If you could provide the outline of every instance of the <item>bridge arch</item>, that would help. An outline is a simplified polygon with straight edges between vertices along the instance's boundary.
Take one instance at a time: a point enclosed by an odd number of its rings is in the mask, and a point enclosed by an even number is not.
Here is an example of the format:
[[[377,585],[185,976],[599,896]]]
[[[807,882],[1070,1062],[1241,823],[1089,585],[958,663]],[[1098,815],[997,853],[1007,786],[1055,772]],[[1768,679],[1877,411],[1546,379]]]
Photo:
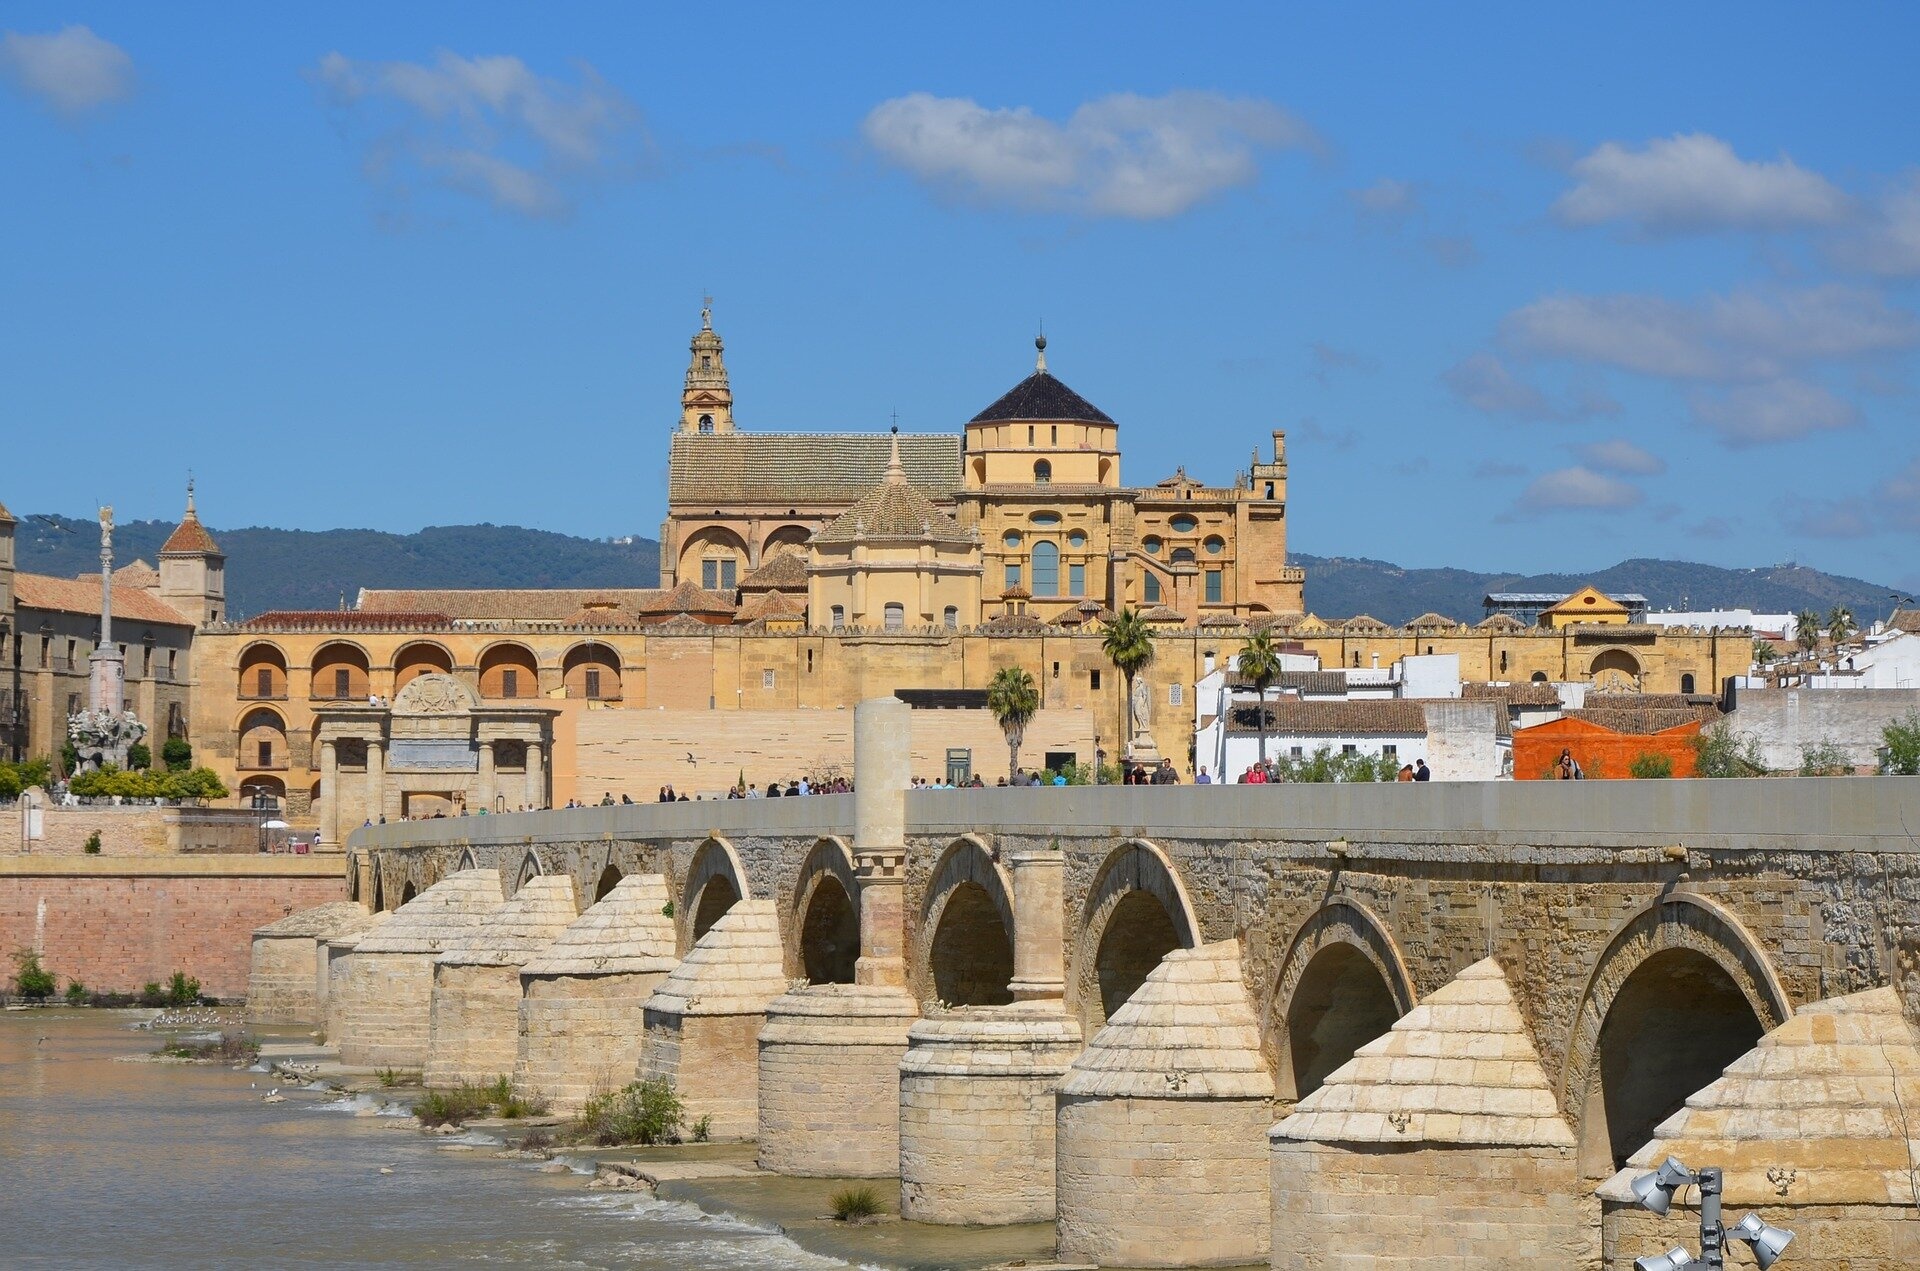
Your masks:
[[[751,898],[744,871],[736,850],[726,839],[716,836],[705,839],[694,853],[676,910],[677,922],[680,932],[680,950],[683,956],[737,901]]]
[[[858,886],[853,857],[845,842],[835,835],[818,839],[799,870],[794,890],[788,960],[790,974],[796,972],[812,984],[852,983],[860,950]]]
[[[414,882],[410,880],[403,885],[398,904],[403,907],[415,899],[418,893]]]
[[[610,893],[624,877],[623,871],[616,864],[608,863],[598,877],[594,885],[592,899],[589,904],[596,903]]]
[[[1200,927],[1193,905],[1172,861],[1160,848],[1142,838],[1125,841],[1109,854],[1096,875],[1083,909],[1069,979],[1087,1037],[1130,997],[1165,954],[1177,948],[1193,948],[1200,942]]]
[[[1319,1087],[1331,1072],[1352,1057],[1359,1047],[1381,1035],[1417,1004],[1418,997],[1403,956],[1387,925],[1371,910],[1351,897],[1331,897],[1299,927],[1266,1004],[1263,1038],[1282,1099],[1299,1100]]]
[[[1576,1127],[1581,1175],[1588,1179],[1608,1176],[1652,1137],[1653,1129],[1792,1013],[1791,999],[1759,943],[1731,910],[1701,896],[1672,891],[1643,908],[1617,927],[1585,984],[1566,1053],[1559,1091],[1561,1106]]]
[[[530,848],[526,853],[520,867],[514,889],[516,893],[534,878],[540,876],[544,870],[536,852]]]
[[[469,870],[477,867],[477,860],[472,847],[468,846],[462,852],[456,866],[456,872]]]
[[[952,1005],[1004,1005],[1012,1001],[1014,923],[1010,880],[979,836],[967,835],[953,841],[937,860],[931,875],[919,925],[919,960],[934,999]]]

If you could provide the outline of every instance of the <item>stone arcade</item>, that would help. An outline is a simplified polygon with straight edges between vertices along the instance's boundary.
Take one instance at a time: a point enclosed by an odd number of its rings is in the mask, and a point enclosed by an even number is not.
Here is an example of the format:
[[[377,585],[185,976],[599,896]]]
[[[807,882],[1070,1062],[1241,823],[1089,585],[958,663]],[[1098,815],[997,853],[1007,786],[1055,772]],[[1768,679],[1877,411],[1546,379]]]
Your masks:
[[[1691,1234],[1682,1212],[1660,1222],[1620,1203],[1629,1172],[1666,1151],[1727,1168],[1729,1198],[1798,1231],[1795,1261],[1887,1271],[1920,1263],[1913,1138],[1902,1110],[1920,1102],[1919,855],[1905,827],[1920,822],[1920,785],[1895,779],[1634,783],[898,792],[866,751],[859,796],[567,811],[369,828],[352,842],[350,890],[399,912],[361,936],[332,992],[347,1063],[417,1065],[426,1052],[432,958],[501,908],[502,881],[564,877],[585,902],[611,871],[664,878],[682,959],[646,999],[637,1073],[671,1076],[719,1136],[759,1135],[762,1163],[782,1172],[899,1175],[903,1211],[927,1222],[1055,1220],[1062,1254],[1118,1266],[1270,1262],[1274,1267],[1572,1267],[1620,1271]],[[862,737],[893,737],[892,704],[860,712]]]

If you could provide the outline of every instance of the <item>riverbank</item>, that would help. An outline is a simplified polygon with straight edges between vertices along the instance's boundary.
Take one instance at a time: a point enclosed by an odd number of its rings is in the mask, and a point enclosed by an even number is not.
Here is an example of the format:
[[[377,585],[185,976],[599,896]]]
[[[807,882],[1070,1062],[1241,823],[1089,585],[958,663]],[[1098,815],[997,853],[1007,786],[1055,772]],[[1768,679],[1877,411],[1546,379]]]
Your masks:
[[[412,1094],[330,1065],[304,1029],[262,1029],[264,1060],[283,1065],[279,1074],[218,1064],[122,1062],[159,1051],[167,1031],[142,1029],[157,1013],[46,1008],[0,1014],[0,1177],[8,1178],[9,1222],[0,1226],[0,1264],[11,1267],[116,1268],[437,1267],[485,1262],[489,1267],[559,1267],[632,1271],[981,1271],[1054,1266],[1052,1226],[946,1229],[888,1219],[854,1226],[827,1218],[829,1196],[848,1180],[786,1178],[757,1171],[751,1144],[699,1144],[654,1148],[563,1148],[546,1161],[508,1154],[531,1124],[483,1121],[445,1135],[422,1132],[409,1110]],[[592,1187],[603,1167],[650,1186]],[[211,1035],[218,1022],[196,1017],[178,1035]],[[873,1179],[892,1210],[896,1183]]]

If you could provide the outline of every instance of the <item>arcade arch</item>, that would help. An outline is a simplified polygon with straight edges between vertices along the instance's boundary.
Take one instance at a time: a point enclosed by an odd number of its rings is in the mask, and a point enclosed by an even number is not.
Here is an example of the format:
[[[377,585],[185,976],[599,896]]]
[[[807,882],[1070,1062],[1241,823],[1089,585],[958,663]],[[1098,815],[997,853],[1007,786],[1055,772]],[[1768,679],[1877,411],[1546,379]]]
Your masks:
[[[418,893],[415,883],[410,880],[404,884],[400,898],[400,905],[403,906],[415,899]]]
[[[1070,982],[1077,997],[1075,1005],[1089,1037],[1127,1000],[1169,951],[1199,944],[1199,925],[1190,901],[1171,862],[1159,848],[1143,840],[1133,840],[1116,848],[1101,866],[1084,907]]]
[[[760,550],[759,559],[763,565],[783,553],[798,553],[803,557],[812,532],[805,527],[797,525],[783,525],[767,533]]]
[[[1792,1013],[1785,990],[1756,941],[1732,913],[1703,897],[1673,892],[1625,921],[1603,952],[1583,992],[1561,1082],[1561,1105],[1576,1120],[1581,1174],[1588,1179],[1607,1177],[1651,1139],[1653,1129]]]
[[[544,871],[537,854],[530,850],[526,854],[521,865],[514,888],[515,892],[522,888],[534,878],[540,876]]]
[[[857,904],[858,890],[851,853],[839,838],[821,838],[802,865],[795,891],[793,928],[798,948],[799,970],[810,984],[852,983],[861,946]]]
[[[621,870],[612,863],[604,868],[595,884],[592,903],[596,903],[607,896],[619,883],[624,876]]]
[[[734,530],[718,525],[707,525],[691,533],[683,540],[676,576],[682,581],[693,581],[706,590],[732,591],[747,569],[748,553],[745,541]]]
[[[493,645],[483,651],[478,664],[479,691],[482,698],[506,700],[537,697],[539,693],[537,660],[531,650],[520,644],[508,642]]]
[[[266,642],[251,644],[241,652],[239,663],[237,696],[242,699],[257,700],[282,700],[288,696],[288,674],[286,656],[277,646]]]
[[[243,770],[285,769],[289,766],[291,756],[285,724],[278,712],[261,706],[248,712],[240,721],[236,767]]]
[[[1363,904],[1337,896],[1308,918],[1295,935],[1267,1003],[1263,1025],[1263,1044],[1278,1076],[1277,1086],[1280,1097],[1298,1100],[1313,1092],[1362,1046],[1380,1036],[1417,1003],[1410,974],[1385,924]]]
[[[371,692],[370,663],[367,653],[357,646],[346,642],[332,642],[316,650],[311,659],[310,698],[315,700],[336,701],[364,701]]]
[[[702,938],[734,904],[748,896],[744,875],[737,853],[726,840],[715,837],[706,839],[694,853],[676,910],[679,918],[681,953]]]
[[[396,694],[412,680],[424,674],[435,673],[451,674],[453,662],[450,652],[438,644],[422,641],[405,645],[395,653],[393,663],[395,668],[394,689]]]
[[[919,927],[923,944],[922,960],[935,999],[949,1005],[1006,1005],[1013,1001],[1010,985],[1013,973],[1013,922],[1009,881],[979,840],[969,836],[951,843],[934,867]]]
[[[622,696],[621,679],[621,661],[617,651],[605,643],[586,642],[568,651],[563,661],[563,680],[567,697],[591,700],[620,700]]]

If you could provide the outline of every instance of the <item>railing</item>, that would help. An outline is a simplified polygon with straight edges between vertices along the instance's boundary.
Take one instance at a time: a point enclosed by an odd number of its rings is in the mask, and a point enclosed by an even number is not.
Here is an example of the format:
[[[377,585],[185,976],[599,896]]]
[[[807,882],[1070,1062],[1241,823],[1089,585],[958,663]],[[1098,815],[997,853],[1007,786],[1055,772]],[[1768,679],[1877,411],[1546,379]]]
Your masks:
[[[235,767],[237,771],[250,772],[262,772],[287,771],[292,767],[288,761],[274,761],[266,763],[261,763],[257,761],[250,762],[242,760],[236,762]]]

